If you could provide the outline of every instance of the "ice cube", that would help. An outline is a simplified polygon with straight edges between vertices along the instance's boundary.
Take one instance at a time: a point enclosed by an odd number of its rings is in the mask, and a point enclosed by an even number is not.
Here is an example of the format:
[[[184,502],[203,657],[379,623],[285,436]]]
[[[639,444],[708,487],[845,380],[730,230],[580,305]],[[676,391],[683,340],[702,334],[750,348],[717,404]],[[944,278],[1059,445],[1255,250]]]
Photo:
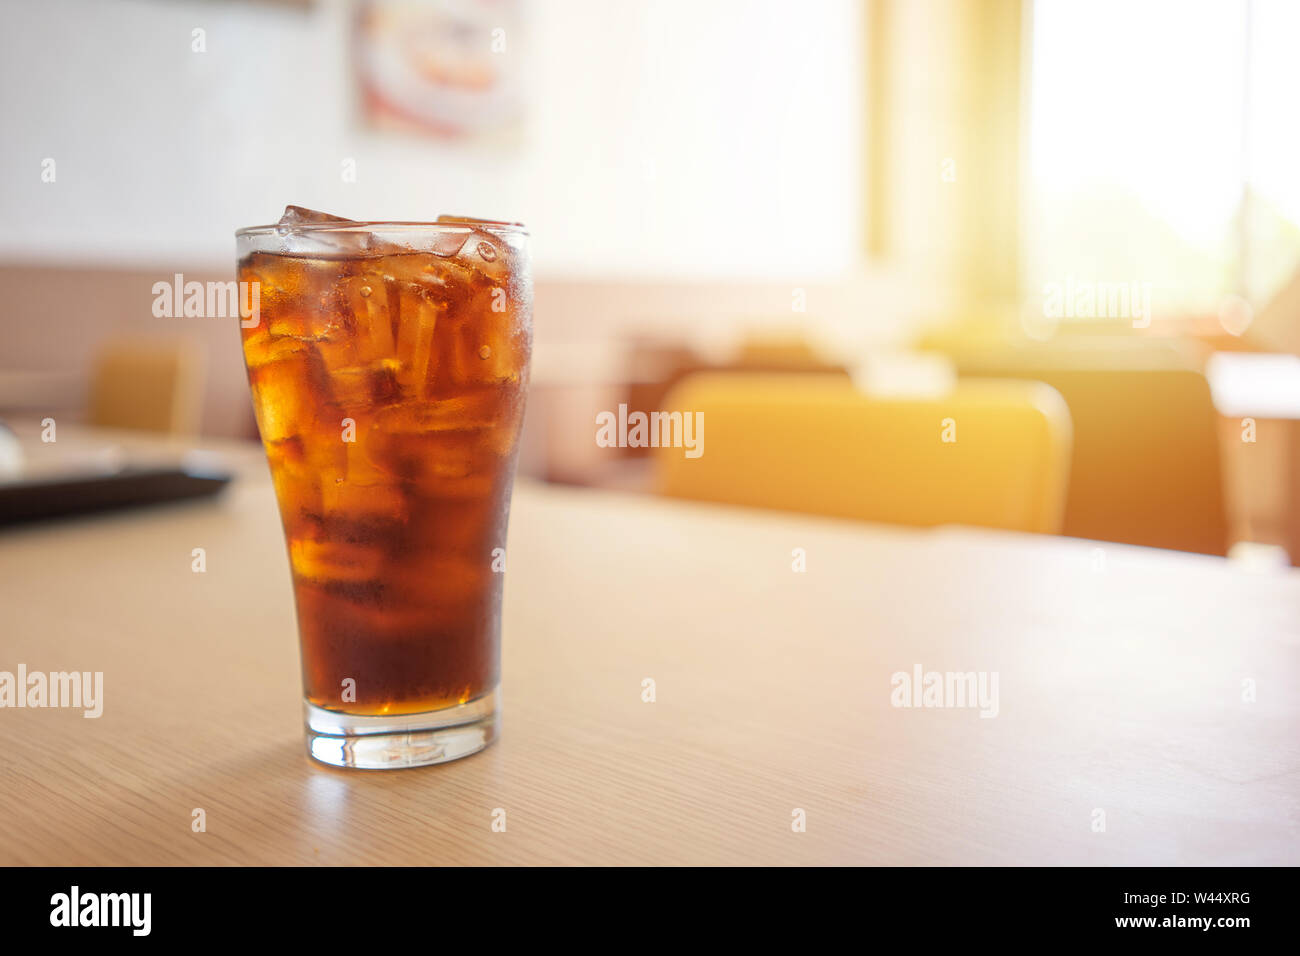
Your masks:
[[[436,344],[440,317],[444,310],[443,304],[428,299],[417,290],[407,291],[402,307],[402,321],[398,330],[397,353],[400,365],[399,380],[415,394],[421,394],[427,389],[427,384],[437,369]]]
[[[384,554],[381,548],[334,541],[327,541],[303,538],[291,541],[289,547],[291,564],[295,573],[300,577],[319,582],[342,581],[364,581],[377,577],[383,565]]]
[[[473,274],[451,261],[436,260],[426,255],[387,257],[384,261],[393,278],[393,285],[398,303],[399,320],[396,324],[396,351],[403,368],[402,383],[417,394],[425,393],[453,373],[448,363],[453,356],[452,343],[461,322],[458,316],[472,291]]]
[[[491,427],[497,419],[504,396],[498,389],[481,388],[458,392],[449,397],[438,400],[398,403],[377,411],[375,423],[393,434],[420,437],[435,437],[440,432]]]
[[[309,209],[304,206],[286,206],[285,210],[276,225],[279,233],[289,232],[297,226],[313,224],[311,222],[356,222],[344,216],[334,216],[327,212],[321,212],[316,209]]]
[[[474,230],[461,250],[460,260],[470,266],[492,286],[506,287],[510,280],[515,257],[509,244],[501,238],[480,230]]]
[[[489,493],[497,460],[491,441],[499,397],[485,393],[465,395],[434,401],[399,403],[380,410],[374,415],[372,428],[367,438],[367,451],[374,466],[388,474],[411,483],[424,494],[440,497],[473,497]]]
[[[494,282],[504,282],[509,275],[514,260],[513,251],[508,240],[493,233],[489,227],[496,226],[522,229],[522,223],[479,219],[471,217],[440,215],[436,221],[440,224],[465,226],[465,231],[446,231],[435,240],[433,252],[443,258],[456,257]]]
[[[334,257],[355,257],[375,254],[375,246],[369,232],[363,229],[354,231],[346,228],[353,220],[291,205],[287,206],[275,229],[280,239],[280,250],[283,254]],[[341,228],[312,228],[321,225],[333,225]]]
[[[400,524],[405,521],[408,513],[408,501],[402,490],[391,477],[377,472],[367,460],[361,467],[354,468],[349,464],[349,476],[323,480],[320,488],[324,513],[348,519],[376,518]]]
[[[375,360],[391,357],[394,353],[394,329],[397,319],[395,314],[398,301],[394,294],[394,280],[382,274],[368,271],[346,280],[344,295],[354,317],[359,346],[366,357]]]
[[[251,370],[285,359],[306,348],[305,344],[296,338],[270,335],[265,324],[260,322],[258,326],[244,330],[243,347],[247,367]]]
[[[298,303],[279,305],[272,310],[263,310],[264,324],[270,336],[294,338],[304,342],[335,339],[346,333],[342,318],[337,311],[322,307],[316,308],[306,301]]]
[[[282,514],[286,516],[286,526],[297,521],[302,512],[318,513],[321,507],[319,477],[315,469],[307,460],[303,443],[300,438],[295,437],[277,441],[267,442],[265,446],[274,485],[280,505]]]
[[[287,205],[277,225],[281,231],[290,230],[295,226],[303,224],[326,222],[355,222],[345,217],[341,217],[300,206]]]
[[[354,366],[336,367],[329,370],[332,400],[341,410],[351,413],[364,413],[373,407],[386,405],[398,399],[402,393],[399,381],[400,367],[396,359],[381,359],[376,362]]]
[[[433,239],[430,249],[435,255],[444,258],[450,258],[458,255],[467,242],[470,234],[468,230],[455,229],[440,231]]]
[[[248,369],[255,410],[262,440],[268,444],[298,437],[311,430],[316,419],[315,411],[319,395],[327,388],[325,371],[319,356],[312,348],[302,348],[288,352],[280,357]]]

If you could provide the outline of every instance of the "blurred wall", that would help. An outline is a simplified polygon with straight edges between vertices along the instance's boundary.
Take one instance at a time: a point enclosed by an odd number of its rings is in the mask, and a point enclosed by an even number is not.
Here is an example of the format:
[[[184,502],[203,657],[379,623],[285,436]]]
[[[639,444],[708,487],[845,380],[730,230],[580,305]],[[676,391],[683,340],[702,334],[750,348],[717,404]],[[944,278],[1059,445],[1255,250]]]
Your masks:
[[[218,319],[155,319],[151,287],[181,271],[188,281],[228,280],[233,275],[233,229],[273,219],[288,202],[373,218],[430,218],[445,211],[522,220],[532,229],[536,284],[537,369],[578,381],[610,375],[568,358],[547,363],[543,352],[566,343],[650,336],[723,347],[751,328],[796,329],[845,360],[864,345],[901,341],[921,319],[952,313],[951,260],[924,242],[898,242],[872,263],[866,260],[866,64],[872,27],[860,2],[704,0],[614,4],[583,0],[524,0],[525,25],[507,40],[530,78],[529,118],[518,144],[452,143],[368,130],[357,121],[348,56],[353,3],[321,0],[304,8],[271,3],[116,0],[52,0],[11,10],[0,43],[0,115],[9,137],[0,159],[0,213],[9,228],[0,233],[0,369],[54,372],[50,410],[79,411],[92,358],[105,341],[120,336],[186,336],[206,346],[204,430],[211,434],[245,434],[251,421],[236,331]],[[959,0],[928,0],[924,10],[890,27],[894,71],[904,71],[889,113],[908,128],[932,125],[958,84],[952,70],[928,84],[928,52]],[[890,155],[891,189],[942,203],[954,186],[935,175],[948,140],[915,132],[903,157]],[[938,212],[907,228],[931,237],[945,233]],[[356,159],[357,182],[343,182],[339,163]],[[56,181],[41,182],[43,159],[56,160]],[[191,52],[192,30],[202,28],[207,53]],[[957,189],[982,190],[986,184],[962,177]]]
[[[523,2],[526,24],[507,39],[507,56],[523,58],[530,98],[528,122],[518,145],[459,145],[362,129],[356,121],[348,56],[352,5],[344,0],[320,0],[305,9],[266,3],[118,0],[52,0],[7,6],[0,41],[0,115],[7,147],[0,155],[0,215],[8,227],[0,236],[0,257],[159,266],[226,266],[235,227],[274,220],[288,202],[360,218],[427,219],[444,212],[526,221],[533,231],[538,275],[750,277],[779,273],[810,279],[841,274],[859,259],[862,14],[855,0],[791,3],[774,0],[672,0],[634,4],[576,0]],[[356,160],[357,182],[342,182],[342,160]],[[41,163],[56,160],[56,182],[41,182]],[[203,28],[207,52],[191,52],[191,34]]]

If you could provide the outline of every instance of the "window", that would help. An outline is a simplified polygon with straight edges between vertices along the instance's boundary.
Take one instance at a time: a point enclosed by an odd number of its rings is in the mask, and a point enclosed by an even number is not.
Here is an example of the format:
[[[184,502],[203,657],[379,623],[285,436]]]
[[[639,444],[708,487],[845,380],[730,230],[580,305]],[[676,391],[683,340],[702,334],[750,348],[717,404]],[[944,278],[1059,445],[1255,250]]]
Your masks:
[[[1101,0],[1085,3],[1037,0],[1033,4],[1024,269],[1026,295],[1031,307],[1042,289],[1067,285],[1135,285],[1148,288],[1154,321],[1216,312],[1227,295],[1241,295],[1258,310],[1292,276],[1300,260],[1300,126],[1295,121],[1300,84],[1300,59],[1294,47],[1300,32],[1300,4],[1289,0]]]

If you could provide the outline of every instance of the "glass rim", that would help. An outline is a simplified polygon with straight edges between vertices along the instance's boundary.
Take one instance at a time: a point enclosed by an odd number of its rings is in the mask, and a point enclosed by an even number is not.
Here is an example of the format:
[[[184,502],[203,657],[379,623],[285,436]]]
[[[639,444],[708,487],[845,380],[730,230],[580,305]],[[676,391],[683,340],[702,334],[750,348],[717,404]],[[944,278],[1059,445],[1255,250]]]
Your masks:
[[[462,231],[468,233],[475,231],[514,236],[529,236],[525,224],[483,220],[437,221],[430,222],[410,221],[346,221],[322,221],[295,223],[288,227],[283,227],[278,223],[250,226],[237,229],[233,235],[238,238],[272,235],[284,236],[319,233],[369,233],[394,231],[401,232],[441,232]]]

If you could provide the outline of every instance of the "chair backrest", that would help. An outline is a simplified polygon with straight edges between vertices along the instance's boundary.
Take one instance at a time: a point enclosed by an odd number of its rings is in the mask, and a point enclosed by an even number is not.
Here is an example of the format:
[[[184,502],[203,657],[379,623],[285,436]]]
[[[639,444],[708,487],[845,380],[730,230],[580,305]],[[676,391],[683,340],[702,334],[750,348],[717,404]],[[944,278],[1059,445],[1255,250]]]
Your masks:
[[[1060,531],[1070,447],[1070,417],[1060,397],[1048,387],[1028,382],[964,381],[941,397],[874,397],[862,393],[849,381],[828,376],[703,374],[683,380],[666,399],[664,410],[703,414],[702,454],[689,458],[682,447],[660,447],[656,453],[658,490],[671,496],[919,526],[953,523],[1051,533]]]
[[[201,400],[201,360],[193,343],[159,343],[139,344],[115,343],[104,348],[97,357],[92,371],[89,401],[89,420],[97,426],[146,430],[176,434],[194,434],[198,428]]]
[[[1063,532],[1069,536],[1220,555],[1227,553],[1229,529],[1221,466],[1217,415],[1206,377],[1173,351],[1135,347],[1125,350],[1024,351],[1013,355],[958,356],[960,374],[1030,379],[1046,383],[1059,392],[1069,408],[1074,427],[1074,445]]]

